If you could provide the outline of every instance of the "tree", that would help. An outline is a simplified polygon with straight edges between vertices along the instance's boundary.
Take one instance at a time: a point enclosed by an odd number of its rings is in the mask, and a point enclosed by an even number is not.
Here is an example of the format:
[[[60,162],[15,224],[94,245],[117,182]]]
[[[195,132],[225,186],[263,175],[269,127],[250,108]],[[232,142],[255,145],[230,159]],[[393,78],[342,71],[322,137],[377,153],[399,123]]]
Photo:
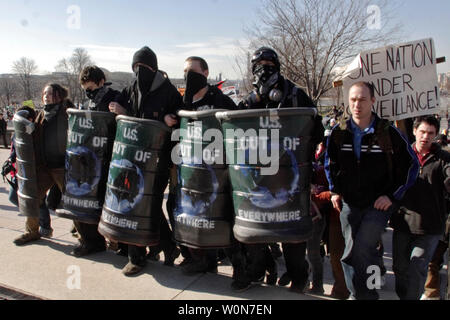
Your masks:
[[[18,60],[14,62],[12,68],[14,72],[18,74],[23,91],[25,100],[33,99],[32,76],[37,70],[37,66],[34,60],[24,57],[23,57]]]
[[[234,57],[235,63],[234,68],[237,73],[240,74],[242,81],[242,86],[240,89],[241,93],[249,93],[253,88],[253,78],[251,66],[251,53],[243,46],[239,44],[239,53]]]
[[[391,19],[390,14],[394,10],[385,2],[379,3],[378,7],[382,11],[381,28],[374,30],[370,30],[368,20],[378,18],[369,12],[369,5],[375,1],[367,0],[264,0],[261,6],[264,10],[258,12],[258,23],[245,30],[250,36],[250,51],[264,45],[272,47],[279,55],[282,71],[285,76],[305,89],[310,97],[317,102],[322,95],[332,88],[332,80],[341,73],[339,69],[359,52],[365,48],[377,46],[392,41],[399,30],[399,26],[390,26]]]
[[[17,90],[17,86],[15,81],[14,79],[2,78],[0,81],[0,97],[2,101],[2,104],[6,106],[11,105],[12,100],[16,95]]]
[[[65,84],[69,89],[70,94],[72,99],[74,103],[80,103],[84,101],[85,95],[79,84],[78,78],[83,68],[93,63],[87,51],[83,48],[75,48],[73,52],[71,57],[61,59],[55,67],[56,71],[64,73],[66,82]]]

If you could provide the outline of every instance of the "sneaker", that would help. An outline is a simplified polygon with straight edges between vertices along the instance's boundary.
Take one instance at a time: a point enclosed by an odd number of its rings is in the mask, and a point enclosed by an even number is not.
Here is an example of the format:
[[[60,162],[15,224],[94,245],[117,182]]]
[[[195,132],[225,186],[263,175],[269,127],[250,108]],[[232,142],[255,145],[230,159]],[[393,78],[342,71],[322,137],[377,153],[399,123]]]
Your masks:
[[[49,229],[41,227],[39,227],[39,234],[43,237],[51,238],[53,235],[53,229],[50,227]]]
[[[231,285],[231,289],[236,292],[243,292],[247,290],[251,287],[251,282],[249,281],[242,281],[234,280]]]
[[[32,233],[28,232],[23,234],[14,240],[14,243],[18,246],[20,246],[33,241],[39,240],[41,236],[38,232],[36,232]]]
[[[172,252],[164,252],[165,262],[164,260],[164,265],[169,266],[173,266],[174,264],[175,259],[177,259],[181,252],[176,245],[175,245],[171,251]]]
[[[84,243],[80,243],[77,247],[75,247],[71,253],[73,255],[76,257],[80,257],[88,255],[94,253],[103,251],[107,250],[105,246],[101,247],[97,246],[93,247],[94,246],[89,246]]]
[[[143,269],[145,265],[145,262],[139,265],[133,264],[132,262],[128,262],[126,266],[122,269],[122,273],[126,276],[130,276],[135,275],[141,272]]]
[[[280,278],[278,282],[278,285],[281,286],[287,286],[291,281],[291,279],[287,272],[285,272]]]

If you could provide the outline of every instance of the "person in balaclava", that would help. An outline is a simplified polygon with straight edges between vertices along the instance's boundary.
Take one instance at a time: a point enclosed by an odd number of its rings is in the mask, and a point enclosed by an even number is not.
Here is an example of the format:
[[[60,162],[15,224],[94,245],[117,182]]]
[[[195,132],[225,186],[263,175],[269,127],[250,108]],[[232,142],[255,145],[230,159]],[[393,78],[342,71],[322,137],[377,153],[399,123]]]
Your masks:
[[[81,86],[85,92],[87,98],[89,99],[87,108],[88,110],[97,111],[109,112],[109,104],[112,102],[117,102],[120,104],[125,104],[119,91],[115,90],[110,87],[111,83],[106,81],[105,75],[102,69],[94,65],[92,66],[86,66],[81,72],[79,76],[79,81]],[[121,114],[125,115],[127,113],[126,109],[117,107],[116,114],[121,115]]]
[[[81,72],[79,76],[79,80],[81,87],[85,90],[86,95],[89,99],[89,110],[98,111],[109,112],[108,106],[111,101],[122,101],[120,92],[112,89],[107,86],[106,79],[103,71],[98,66],[86,66]],[[89,224],[74,220],[74,224],[75,228],[80,235],[79,244],[72,252],[73,256],[80,257],[106,249],[105,248],[105,239],[97,230],[99,224]],[[126,114],[126,109],[117,107],[115,114]],[[72,159],[75,160],[75,164],[80,164],[80,159]]]
[[[316,108],[316,106],[303,90],[281,75],[281,64],[277,54],[272,48],[266,47],[261,47],[253,53],[251,61],[252,65],[252,73],[254,77],[254,90],[242,101],[238,104],[239,109],[287,108],[292,107],[299,107]],[[299,243],[282,243],[282,248],[287,270],[285,274],[280,278],[279,285],[286,285],[291,283],[290,290],[300,293],[304,291],[308,283],[308,264],[305,258],[306,248],[307,242]],[[249,264],[248,268],[251,278],[257,279],[264,275],[264,267],[269,273],[275,263],[268,252],[269,248],[265,245],[246,245]],[[319,144],[323,140],[324,130],[320,116],[315,117],[315,128],[312,139],[315,145]],[[314,145],[312,152],[316,149]]]
[[[136,79],[132,85],[122,90],[122,99],[126,102],[124,106],[117,102],[111,102],[109,105],[109,111],[115,112],[121,108],[125,108],[130,116],[139,118],[150,119],[160,121],[171,127],[177,126],[178,120],[176,116],[176,112],[183,104],[182,97],[176,88],[170,81],[166,73],[158,69],[158,64],[156,55],[149,47],[145,46],[133,54],[132,69],[136,76]],[[161,193],[160,217],[161,215],[160,238],[160,244],[156,247],[164,252],[165,261],[165,265],[173,265],[174,260],[179,256],[180,252],[173,240],[172,233],[162,211],[162,195]],[[121,243],[119,251],[127,251],[129,262],[122,271],[124,275],[129,276],[139,273],[146,264],[146,247],[142,246],[130,245],[126,247]],[[162,194],[167,185],[169,176],[169,171],[165,172],[161,172],[161,176],[156,181],[158,185],[154,186],[154,190],[162,190]],[[170,159],[170,150],[168,150],[169,154],[166,158]]]
[[[209,68],[207,63],[202,57],[192,56],[186,59],[184,65],[184,77],[186,86],[183,98],[185,110],[197,111],[217,109],[221,109],[236,110],[236,106],[232,99],[221,91],[217,86],[208,84]],[[213,249],[202,249],[184,248],[182,245],[182,253],[185,258],[181,265],[183,273],[190,275],[205,272],[217,272],[217,250]],[[243,272],[239,273],[239,266],[245,267],[242,261],[237,261],[238,255],[239,245],[236,240],[229,255],[233,265],[234,273],[243,274]],[[168,207],[168,211],[174,211],[172,200],[177,201],[175,193],[175,186],[171,186],[171,192],[169,196]],[[232,202],[231,195],[228,201]],[[174,167],[175,174],[176,176],[176,168]],[[229,213],[223,213],[224,216]]]

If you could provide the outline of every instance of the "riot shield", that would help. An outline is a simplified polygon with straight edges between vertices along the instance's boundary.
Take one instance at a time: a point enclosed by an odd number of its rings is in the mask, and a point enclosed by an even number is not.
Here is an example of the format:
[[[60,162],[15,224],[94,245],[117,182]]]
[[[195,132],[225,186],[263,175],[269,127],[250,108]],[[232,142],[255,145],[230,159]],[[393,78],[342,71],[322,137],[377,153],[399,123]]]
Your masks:
[[[141,119],[125,116],[117,116],[117,127],[111,162],[109,168],[105,199],[99,226],[99,232],[107,238],[115,241],[142,246],[158,244],[164,190],[167,184],[168,176],[168,168],[170,153],[170,128],[158,121]]]
[[[299,242],[307,240],[312,234],[312,220],[310,214],[310,194],[311,164],[315,146],[312,142],[312,136],[314,128],[314,118],[318,112],[313,108],[288,108],[284,109],[261,109],[220,112],[215,115],[221,121],[224,137],[225,151],[233,193],[233,200],[235,216],[235,222],[233,230],[235,238],[244,243]]]
[[[215,113],[222,109],[193,112],[182,110],[177,113],[181,117],[179,150],[181,154],[180,162],[177,166],[177,195],[174,213],[174,236],[176,241],[187,246],[197,248],[223,248],[231,245],[232,233],[233,209],[229,179],[223,149],[223,144],[219,121],[215,117]]]
[[[68,132],[65,163],[65,179],[62,201],[62,209],[57,209],[56,213],[58,216],[75,220],[85,223],[96,224],[99,222],[106,189],[106,182],[115,134],[116,127],[115,114],[107,112],[91,111],[86,110],[68,109]]]
[[[32,132],[34,132],[35,124],[22,116],[20,110],[14,115],[13,120],[15,135],[16,162],[18,189],[17,193],[20,213],[24,215],[37,218],[39,215],[39,208],[40,200],[38,197],[38,190],[35,155],[35,149]]]

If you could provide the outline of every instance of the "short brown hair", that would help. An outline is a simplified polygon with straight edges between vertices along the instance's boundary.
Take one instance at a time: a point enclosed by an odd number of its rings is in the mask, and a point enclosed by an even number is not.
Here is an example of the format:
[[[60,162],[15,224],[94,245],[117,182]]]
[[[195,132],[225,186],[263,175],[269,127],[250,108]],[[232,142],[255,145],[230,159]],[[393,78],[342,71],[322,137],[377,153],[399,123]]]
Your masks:
[[[428,116],[420,116],[415,119],[413,126],[414,129],[417,129],[421,124],[422,123],[427,123],[427,124],[435,127],[437,135],[439,133],[440,125],[439,121],[436,118],[436,117],[430,115]]]
[[[81,72],[79,76],[79,78],[80,84],[84,84],[90,81],[94,82],[98,85],[102,79],[106,81],[105,75],[104,73],[99,67],[95,66],[86,66]]]
[[[353,87],[356,86],[360,87],[364,86],[368,88],[370,93],[370,98],[373,98],[375,95],[375,90],[373,84],[368,82],[363,81],[359,81],[351,85],[350,89],[349,90]]]
[[[209,70],[207,62],[202,58],[197,56],[191,56],[186,59],[186,61],[198,61],[200,63],[200,67],[202,71],[204,71]]]

